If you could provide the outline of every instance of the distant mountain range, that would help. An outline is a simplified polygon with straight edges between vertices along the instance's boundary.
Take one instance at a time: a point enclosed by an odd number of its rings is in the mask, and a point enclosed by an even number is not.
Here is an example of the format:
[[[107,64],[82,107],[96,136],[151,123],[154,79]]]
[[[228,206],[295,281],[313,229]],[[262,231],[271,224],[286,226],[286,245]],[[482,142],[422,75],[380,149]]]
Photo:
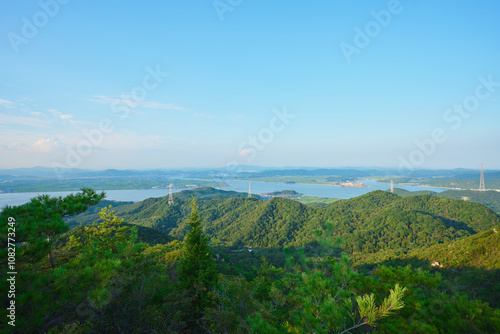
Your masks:
[[[339,176],[358,177],[399,175],[399,170],[388,168],[364,168],[360,167],[338,168],[328,168],[284,167],[282,168],[242,165],[238,167],[238,172],[231,172],[225,168],[194,168],[172,169],[155,169],[145,170],[125,169],[121,170],[117,169],[94,170],[73,168],[61,169],[57,169],[39,166],[30,168],[0,169],[0,178],[7,179],[48,178],[46,179],[65,178],[100,177],[158,175],[193,177],[221,177],[248,178],[280,176]],[[478,177],[478,170],[464,169],[460,168],[450,170],[416,170],[406,177],[413,178],[456,178],[460,180]],[[492,173],[492,171],[488,171],[485,173]]]

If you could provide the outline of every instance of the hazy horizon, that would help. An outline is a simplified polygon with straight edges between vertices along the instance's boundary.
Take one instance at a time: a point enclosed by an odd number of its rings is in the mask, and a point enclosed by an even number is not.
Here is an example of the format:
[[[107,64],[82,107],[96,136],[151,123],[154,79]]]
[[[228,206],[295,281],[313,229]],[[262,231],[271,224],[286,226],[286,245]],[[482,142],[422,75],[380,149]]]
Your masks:
[[[245,172],[250,171],[282,170],[292,170],[296,169],[309,170],[331,169],[332,170],[347,170],[351,169],[356,170],[366,170],[397,171],[399,167],[363,166],[282,166],[271,166],[249,165],[237,165],[234,167],[238,167]],[[67,168],[70,169],[88,171],[97,171],[116,170],[120,171],[127,170],[133,171],[176,170],[222,170],[220,171],[229,170],[229,168],[225,166],[196,166],[192,167],[186,166],[181,166],[177,167],[167,167],[145,168]],[[457,170],[478,171],[482,168],[472,168],[456,167],[454,168],[418,168],[413,171],[422,171],[426,170],[433,171],[437,171],[441,170],[446,171]],[[56,170],[56,168],[49,166],[45,166],[35,165],[37,166],[26,167],[4,168],[0,168],[0,171],[7,170],[30,169],[43,169]],[[500,169],[488,168],[484,168],[484,172],[496,171],[500,171]],[[232,170],[230,171],[234,173],[236,171]]]

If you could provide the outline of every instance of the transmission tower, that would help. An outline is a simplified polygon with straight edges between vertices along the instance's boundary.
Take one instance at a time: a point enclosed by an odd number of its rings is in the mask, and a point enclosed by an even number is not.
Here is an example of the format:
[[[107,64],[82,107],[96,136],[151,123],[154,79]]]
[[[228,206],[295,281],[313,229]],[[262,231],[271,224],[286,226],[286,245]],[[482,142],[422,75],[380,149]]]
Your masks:
[[[170,184],[169,187],[169,194],[168,205],[173,205],[174,203],[174,201],[172,193],[172,184]]]
[[[484,175],[483,164],[481,164],[480,181],[479,190],[481,191],[485,191],[486,189],[485,190]]]
[[[393,188],[393,179],[391,179],[391,184],[390,191],[392,194],[394,189]]]
[[[250,199],[251,195],[251,183],[249,180],[249,187],[248,196]]]

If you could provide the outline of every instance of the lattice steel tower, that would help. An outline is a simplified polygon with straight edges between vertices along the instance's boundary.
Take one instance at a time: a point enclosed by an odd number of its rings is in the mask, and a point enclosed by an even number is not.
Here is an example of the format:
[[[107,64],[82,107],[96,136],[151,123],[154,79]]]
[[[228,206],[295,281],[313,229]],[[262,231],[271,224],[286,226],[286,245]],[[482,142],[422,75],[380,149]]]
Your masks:
[[[169,189],[169,194],[168,205],[173,205],[174,203],[174,201],[172,193],[172,185],[170,182]]]
[[[485,190],[484,175],[483,164],[481,164],[480,182],[479,189],[481,191],[485,191],[486,189]]]

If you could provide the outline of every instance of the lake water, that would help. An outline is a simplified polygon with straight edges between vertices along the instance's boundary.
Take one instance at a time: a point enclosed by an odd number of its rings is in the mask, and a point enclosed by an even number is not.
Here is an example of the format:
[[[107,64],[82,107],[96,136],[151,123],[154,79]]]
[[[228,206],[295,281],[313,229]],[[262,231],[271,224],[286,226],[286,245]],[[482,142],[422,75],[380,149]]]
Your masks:
[[[359,182],[369,186],[370,187],[362,187],[358,188],[354,187],[348,188],[326,185],[302,184],[291,184],[268,182],[251,182],[251,190],[254,194],[285,190],[293,190],[306,196],[333,198],[343,199],[347,199],[359,196],[375,190],[386,190],[390,189],[390,184],[380,183],[373,180],[359,180]],[[224,181],[232,186],[227,190],[234,190],[244,192],[248,192],[248,181]],[[395,187],[410,191],[429,190],[437,192],[441,192],[447,189],[429,187],[411,186],[398,186]]]
[[[373,180],[359,180],[370,187],[363,188],[344,188],[326,185],[300,184],[291,184],[268,182],[251,182],[251,189],[253,194],[264,193],[285,190],[294,190],[306,196],[347,199],[359,196],[375,190],[389,190],[390,184],[379,183]],[[135,189],[131,190],[105,190],[106,194],[106,199],[118,201],[130,201],[137,202],[152,197],[159,197],[168,196],[170,190],[166,189]],[[0,193],[0,208],[6,205],[19,205],[28,202],[31,198],[41,194],[48,194],[52,196],[64,196],[76,192],[72,191],[61,191],[59,192],[42,192],[38,193],[34,192],[18,193]],[[230,186],[224,189],[248,193],[248,181],[223,180]],[[396,187],[411,191],[426,190],[431,190],[437,192],[441,192],[447,189],[429,187],[411,186],[398,186]],[[185,189],[173,189],[174,194]]]

